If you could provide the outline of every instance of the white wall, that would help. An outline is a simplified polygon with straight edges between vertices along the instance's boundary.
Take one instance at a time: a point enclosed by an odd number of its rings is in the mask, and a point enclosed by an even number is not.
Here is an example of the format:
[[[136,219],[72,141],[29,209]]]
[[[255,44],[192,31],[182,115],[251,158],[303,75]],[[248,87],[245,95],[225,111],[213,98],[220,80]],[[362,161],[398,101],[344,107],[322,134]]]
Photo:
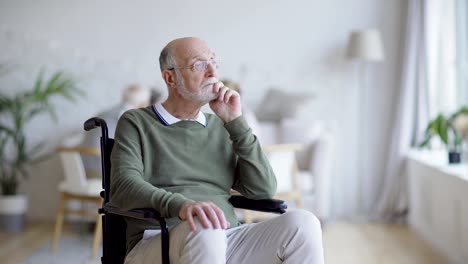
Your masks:
[[[33,142],[45,139],[50,150],[71,131],[80,129],[84,120],[102,109],[118,102],[121,89],[128,83],[138,81],[163,87],[157,62],[160,50],[171,39],[183,36],[198,36],[206,40],[222,59],[221,75],[242,81],[245,102],[252,107],[257,106],[267,88],[273,85],[294,92],[311,92],[316,96],[300,114],[305,121],[317,119],[334,120],[338,125],[338,152],[334,182],[334,214],[338,216],[355,214],[359,209],[356,194],[359,189],[356,178],[357,150],[357,134],[362,132],[357,125],[358,98],[355,69],[352,64],[344,60],[344,51],[350,30],[374,27],[382,31],[387,61],[373,66],[369,70],[366,125],[366,141],[369,186],[363,191],[369,195],[364,208],[368,208],[375,197],[374,183],[381,175],[386,154],[393,107],[394,92],[399,82],[398,66],[404,5],[405,1],[363,0],[344,1],[336,0],[323,1],[313,0],[287,1],[258,0],[220,1],[213,0],[199,1],[152,1],[148,0],[132,1],[89,0],[75,1],[44,0],[40,1],[2,0],[0,4],[0,63],[10,62],[17,70],[0,81],[1,92],[10,93],[31,87],[36,74],[42,66],[49,71],[64,69],[74,74],[89,95],[74,105],[57,100],[60,127],[46,118],[39,118],[31,125],[29,134]],[[40,166],[37,172],[24,188],[31,193],[33,206],[38,206],[36,197],[50,196],[50,202],[31,216],[42,218],[55,210],[55,185],[61,175],[56,158]],[[34,182],[51,182],[34,189]]]

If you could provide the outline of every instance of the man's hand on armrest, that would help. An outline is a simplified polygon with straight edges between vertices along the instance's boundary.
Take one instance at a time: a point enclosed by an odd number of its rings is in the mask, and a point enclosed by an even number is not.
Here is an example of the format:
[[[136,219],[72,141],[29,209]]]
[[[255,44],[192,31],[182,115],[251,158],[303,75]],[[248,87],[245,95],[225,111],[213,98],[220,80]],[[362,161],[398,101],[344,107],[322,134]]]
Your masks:
[[[192,231],[196,231],[196,226],[194,220],[194,216],[197,216],[199,220],[204,228],[225,229],[230,228],[230,223],[226,219],[222,210],[212,202],[186,202],[180,210],[179,214],[179,218],[184,221],[188,221],[188,223]]]

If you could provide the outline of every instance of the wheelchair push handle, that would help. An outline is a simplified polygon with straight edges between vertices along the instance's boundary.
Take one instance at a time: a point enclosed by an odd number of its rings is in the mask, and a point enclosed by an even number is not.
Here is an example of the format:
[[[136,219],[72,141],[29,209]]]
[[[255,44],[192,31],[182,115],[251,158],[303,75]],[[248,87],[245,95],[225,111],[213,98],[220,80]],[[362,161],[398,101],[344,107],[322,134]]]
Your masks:
[[[107,124],[106,124],[105,120],[102,119],[97,117],[93,117],[85,121],[84,126],[84,130],[88,131],[93,129],[97,127],[107,128]]]
[[[102,119],[97,117],[95,117],[88,119],[84,124],[84,130],[89,131],[95,128],[100,127],[101,127],[102,133],[102,139],[105,141],[109,140],[108,139],[108,130],[107,126],[106,121]]]

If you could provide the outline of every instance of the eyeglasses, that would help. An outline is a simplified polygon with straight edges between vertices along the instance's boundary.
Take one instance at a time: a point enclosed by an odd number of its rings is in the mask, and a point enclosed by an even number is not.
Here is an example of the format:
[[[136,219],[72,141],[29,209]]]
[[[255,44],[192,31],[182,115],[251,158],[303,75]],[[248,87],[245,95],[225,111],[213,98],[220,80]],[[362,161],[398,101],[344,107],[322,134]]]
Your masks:
[[[175,67],[169,68],[169,70],[178,69],[191,69],[192,71],[201,73],[206,71],[208,69],[208,65],[210,64],[215,68],[217,69],[219,66],[219,61],[216,59],[210,59],[212,60],[203,61],[199,61],[195,62],[192,66],[188,67]]]

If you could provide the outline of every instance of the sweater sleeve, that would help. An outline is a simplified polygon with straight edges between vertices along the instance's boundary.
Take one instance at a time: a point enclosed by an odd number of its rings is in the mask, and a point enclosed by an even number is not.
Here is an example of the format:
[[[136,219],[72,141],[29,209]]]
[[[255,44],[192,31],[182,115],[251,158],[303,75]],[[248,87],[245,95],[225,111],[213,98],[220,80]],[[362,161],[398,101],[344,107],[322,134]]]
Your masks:
[[[258,140],[251,130],[243,116],[241,116],[225,124],[226,129],[230,135],[234,150],[238,158],[237,161],[235,175],[235,180],[233,188],[248,198],[255,199],[267,199],[271,198],[275,195],[277,186],[276,178],[267,158],[262,150]]]
[[[121,208],[126,210],[138,208],[153,208],[161,213],[162,217],[177,217],[181,207],[184,203],[192,200],[188,199],[181,194],[169,192],[154,186],[145,180],[144,175],[144,169],[145,165],[142,158],[142,139],[143,133],[134,118],[131,118],[131,112],[126,112],[120,119],[117,125],[115,137],[115,141],[111,156],[111,191],[110,196],[111,203]]]

